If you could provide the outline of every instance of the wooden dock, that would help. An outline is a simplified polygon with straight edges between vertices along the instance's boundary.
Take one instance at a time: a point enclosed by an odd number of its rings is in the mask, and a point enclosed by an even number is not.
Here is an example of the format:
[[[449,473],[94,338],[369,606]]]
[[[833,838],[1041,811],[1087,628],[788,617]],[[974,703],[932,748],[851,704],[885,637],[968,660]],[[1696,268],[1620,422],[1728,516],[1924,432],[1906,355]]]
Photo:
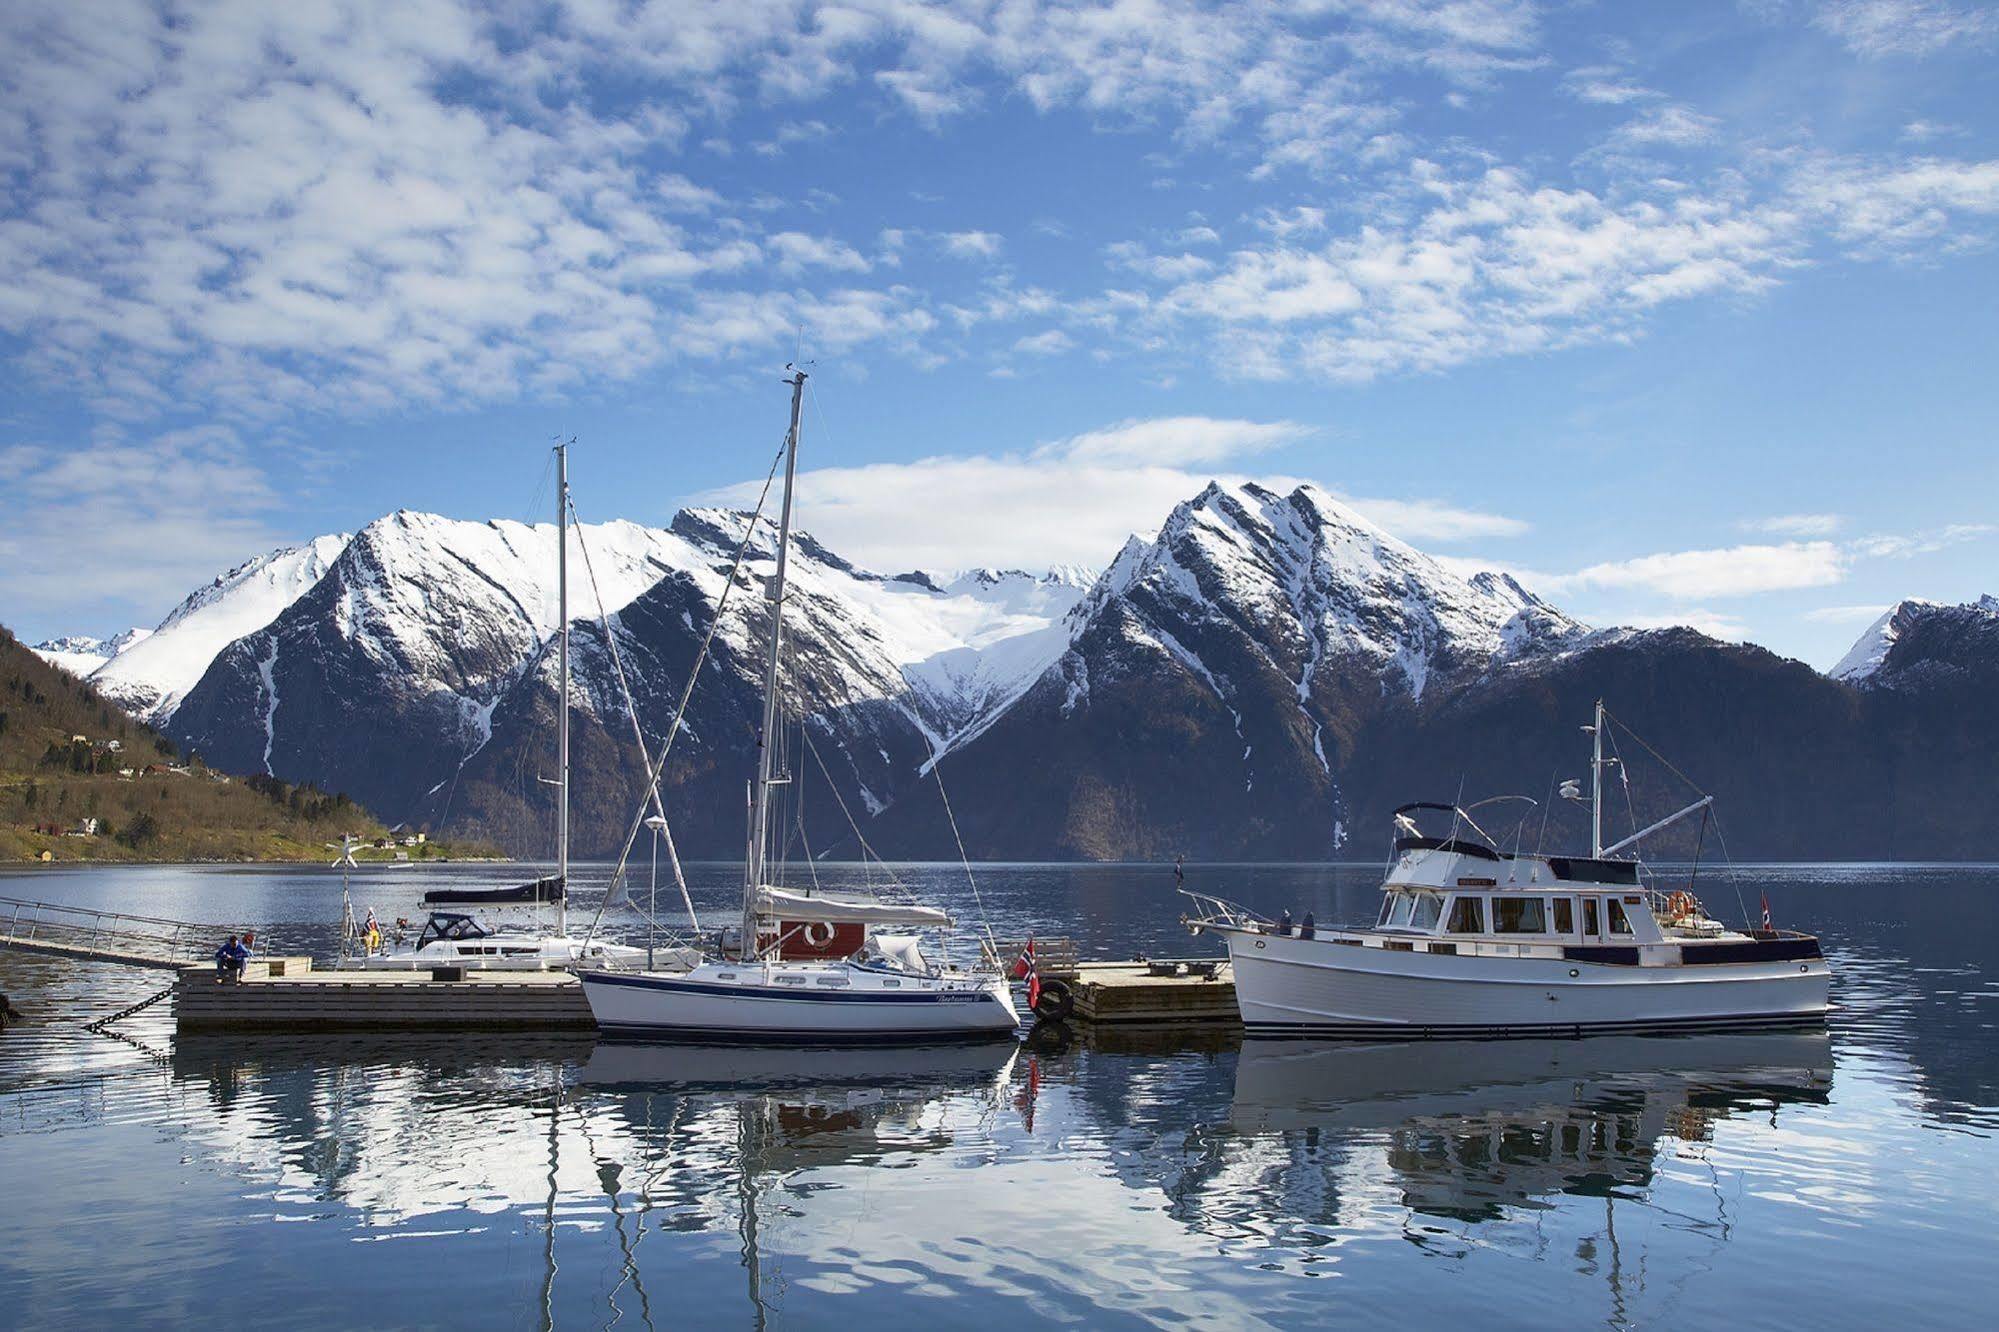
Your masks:
[[[188,967],[177,982],[175,997],[177,1025],[181,1031],[242,1031],[298,1033],[371,1031],[438,1032],[461,1031],[595,1031],[595,1024],[578,980],[565,972],[467,971],[461,980],[434,980],[425,972],[311,970],[293,958],[252,963],[246,978],[238,984],[218,984],[212,966]]]
[[[1141,962],[1079,962],[1071,983],[1075,999],[1075,1018],[1094,1024],[1240,1024],[1232,973],[1226,963],[1221,963],[1211,976],[1200,974],[1198,964],[1179,975],[1154,975],[1152,964]]]

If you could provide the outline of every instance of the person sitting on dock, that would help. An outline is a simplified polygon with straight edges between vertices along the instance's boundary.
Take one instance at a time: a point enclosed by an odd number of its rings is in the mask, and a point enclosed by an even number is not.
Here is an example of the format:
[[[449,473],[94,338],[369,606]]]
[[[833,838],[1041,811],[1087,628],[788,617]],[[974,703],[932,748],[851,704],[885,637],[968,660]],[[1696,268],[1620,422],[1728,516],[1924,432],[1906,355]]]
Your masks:
[[[240,980],[249,953],[238,936],[232,934],[226,943],[216,950],[217,984],[234,983]]]

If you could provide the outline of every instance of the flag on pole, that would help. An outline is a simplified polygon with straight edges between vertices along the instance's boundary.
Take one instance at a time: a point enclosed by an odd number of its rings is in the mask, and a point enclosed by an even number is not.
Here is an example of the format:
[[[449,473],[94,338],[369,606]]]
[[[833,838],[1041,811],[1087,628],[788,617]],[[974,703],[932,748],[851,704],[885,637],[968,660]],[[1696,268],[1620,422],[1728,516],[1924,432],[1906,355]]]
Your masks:
[[[1767,892],[1761,895],[1761,928],[1767,931],[1773,929],[1771,909],[1767,897]]]
[[[1031,1010],[1037,1005],[1040,992],[1040,984],[1034,950],[1034,942],[1030,935],[1012,969],[1012,974],[1015,979],[1026,979],[1028,1005]]]

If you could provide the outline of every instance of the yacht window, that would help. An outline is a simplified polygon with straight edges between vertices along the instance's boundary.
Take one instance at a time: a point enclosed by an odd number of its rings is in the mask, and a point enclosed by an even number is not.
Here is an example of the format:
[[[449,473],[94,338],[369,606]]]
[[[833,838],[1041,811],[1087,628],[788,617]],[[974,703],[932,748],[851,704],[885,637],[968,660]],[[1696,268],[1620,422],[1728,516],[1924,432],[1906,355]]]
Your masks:
[[[1405,926],[1409,923],[1413,902],[1409,896],[1398,894],[1395,898],[1387,924],[1392,927]]]
[[[720,981],[732,981],[736,979],[735,973],[718,973],[716,979]]]
[[[1448,923],[1448,930],[1453,933],[1474,934],[1484,933],[1482,899],[1477,897],[1459,896],[1453,902]]]
[[[1416,899],[1416,903],[1409,922],[1413,928],[1427,931],[1434,930],[1441,915],[1442,907],[1442,898],[1431,894],[1423,894]]]
[[[1544,933],[1546,928],[1544,906],[1544,899],[1537,897],[1507,897],[1494,898],[1494,933]]]
[[[803,985],[805,981],[803,976],[780,976],[776,978],[778,984],[783,985]]]
[[[881,981],[882,988],[901,988],[902,982],[898,979],[888,978]]]
[[[1574,922],[1573,899],[1563,897],[1553,899],[1554,932],[1566,935],[1574,932]]]
[[[1582,903],[1583,909],[1584,935],[1593,936],[1600,934],[1598,904],[1595,898],[1585,898]]]
[[[823,987],[836,988],[845,988],[849,983],[845,978],[834,976],[827,976],[815,979],[815,984]]]
[[[1632,928],[1621,903],[1613,898],[1607,902],[1608,911],[1607,915],[1609,931],[1614,934],[1632,934]]]
[[[1378,926],[1385,926],[1389,924],[1392,910],[1399,899],[1399,895],[1394,893],[1385,893],[1377,923]]]

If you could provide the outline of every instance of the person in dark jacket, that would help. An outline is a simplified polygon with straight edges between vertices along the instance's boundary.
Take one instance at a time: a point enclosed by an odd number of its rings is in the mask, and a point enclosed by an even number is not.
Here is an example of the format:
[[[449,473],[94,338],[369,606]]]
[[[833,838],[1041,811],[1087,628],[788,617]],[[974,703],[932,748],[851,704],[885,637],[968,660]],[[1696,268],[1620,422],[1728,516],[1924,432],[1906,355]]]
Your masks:
[[[215,957],[217,972],[217,983],[233,983],[240,980],[248,953],[238,936],[232,934],[226,943],[216,950]]]

